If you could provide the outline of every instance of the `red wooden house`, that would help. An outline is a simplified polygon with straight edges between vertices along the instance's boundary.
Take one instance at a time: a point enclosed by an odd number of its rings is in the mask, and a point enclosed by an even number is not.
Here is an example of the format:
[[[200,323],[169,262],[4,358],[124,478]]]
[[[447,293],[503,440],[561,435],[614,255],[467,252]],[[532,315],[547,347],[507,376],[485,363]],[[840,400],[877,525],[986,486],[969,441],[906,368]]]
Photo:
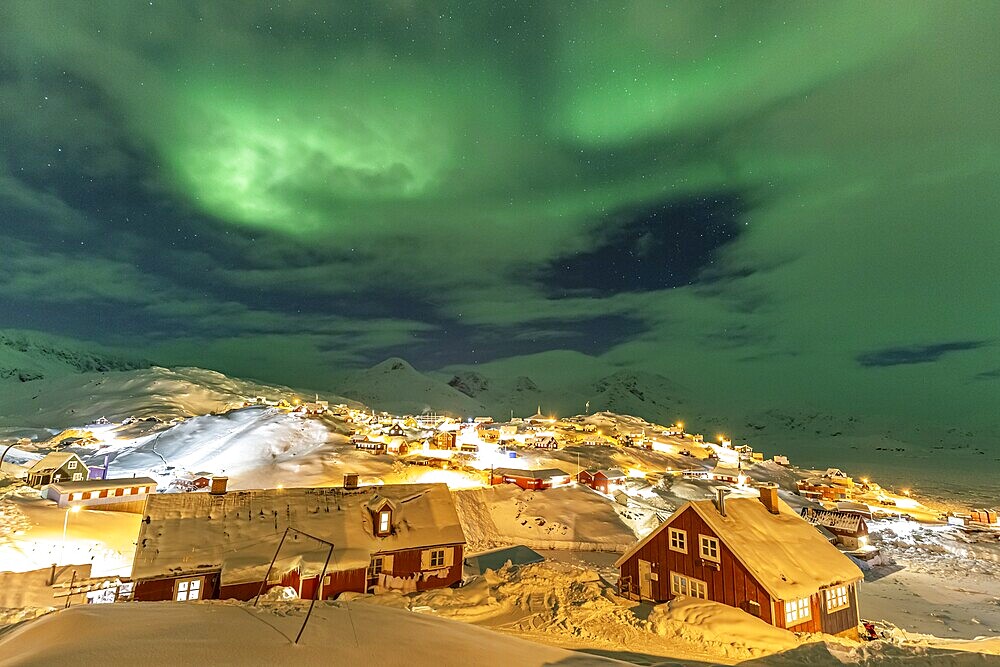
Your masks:
[[[798,632],[819,632],[856,637],[859,618],[856,588],[863,574],[848,558],[825,540],[821,534],[777,498],[777,487],[764,487],[759,498],[726,499],[721,492],[718,501],[687,502],[670,517],[617,561],[622,595],[661,603],[680,595],[708,599],[742,609],[775,626]]]
[[[577,475],[578,482],[604,494],[608,494],[621,488],[625,483],[627,476],[623,471],[617,469],[603,470],[596,470],[598,471],[584,470]]]
[[[333,598],[345,591],[370,592],[384,590],[418,591],[453,585],[460,581],[465,540],[448,486],[441,484],[412,484],[353,488],[309,488],[230,491],[215,489],[213,493],[150,495],[140,527],[132,575],[135,600],[250,599],[260,591],[278,585],[292,586],[304,598]],[[330,546],[306,536],[307,534],[335,544],[324,578],[320,579]],[[266,583],[264,578],[277,551],[276,565]],[[301,532],[289,531],[279,551],[279,543],[289,527]]]
[[[491,484],[512,483],[526,490],[541,490],[565,485],[570,483],[572,476],[568,473],[559,469],[547,469],[527,470],[504,468],[494,468],[491,473]]]

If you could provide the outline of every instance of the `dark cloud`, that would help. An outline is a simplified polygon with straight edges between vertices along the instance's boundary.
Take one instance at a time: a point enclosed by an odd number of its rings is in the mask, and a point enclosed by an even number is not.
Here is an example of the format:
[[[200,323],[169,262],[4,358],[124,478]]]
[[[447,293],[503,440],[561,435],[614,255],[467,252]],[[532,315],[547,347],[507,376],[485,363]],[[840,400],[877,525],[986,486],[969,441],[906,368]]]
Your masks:
[[[980,349],[990,343],[984,339],[978,341],[957,341],[924,345],[900,347],[891,347],[864,353],[857,356],[857,362],[864,367],[881,367],[930,363],[937,361],[949,353]]]
[[[738,236],[741,230],[741,207],[739,198],[725,192],[677,201],[663,202],[652,207],[632,208],[609,215],[596,225],[584,251],[553,259],[538,278],[550,295],[560,296],[578,293],[606,296],[624,292],[652,291],[692,285],[701,273],[713,264],[718,250]]]
[[[1000,379],[1000,368],[996,368],[989,370],[980,372],[975,375],[973,379],[979,381],[984,381],[995,380]]]

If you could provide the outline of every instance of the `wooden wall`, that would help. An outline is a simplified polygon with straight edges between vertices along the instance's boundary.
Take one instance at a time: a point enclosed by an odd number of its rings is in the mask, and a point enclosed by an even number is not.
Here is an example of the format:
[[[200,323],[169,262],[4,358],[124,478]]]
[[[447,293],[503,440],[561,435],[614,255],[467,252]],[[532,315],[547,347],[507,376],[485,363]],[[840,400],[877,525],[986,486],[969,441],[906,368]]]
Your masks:
[[[850,607],[833,612],[826,612],[826,606],[825,593],[821,592],[822,598],[820,602],[823,632],[836,635],[845,633],[856,632],[859,621],[859,615],[857,607],[856,583],[848,586],[848,596]]]
[[[431,577],[425,581],[418,580],[416,584],[419,591],[450,586],[460,582],[462,575],[464,553],[462,545],[441,545],[453,548],[453,563],[447,570],[447,575],[443,578]],[[391,572],[386,573],[401,577],[409,577],[421,571],[421,553],[425,548],[391,552],[393,562]]]
[[[630,593],[639,596],[638,559],[652,562],[652,571],[658,578],[651,583],[654,601],[660,602],[669,600],[674,597],[670,592],[670,570],[706,582],[709,599],[742,609],[749,612],[752,608],[747,604],[753,600],[759,604],[762,619],[772,624],[774,606],[768,593],[735,557],[720,538],[720,563],[718,569],[701,564],[699,553],[699,535],[718,537],[691,507],[671,521],[670,526],[687,532],[687,555],[669,550],[669,530],[665,527],[621,566],[621,576],[629,578]]]
[[[219,572],[211,572],[202,575],[194,574],[189,574],[176,577],[141,580],[137,581],[133,593],[132,599],[138,601],[156,601],[173,600],[173,593],[176,579],[188,579],[197,576],[203,576],[201,599],[217,599],[219,595]]]

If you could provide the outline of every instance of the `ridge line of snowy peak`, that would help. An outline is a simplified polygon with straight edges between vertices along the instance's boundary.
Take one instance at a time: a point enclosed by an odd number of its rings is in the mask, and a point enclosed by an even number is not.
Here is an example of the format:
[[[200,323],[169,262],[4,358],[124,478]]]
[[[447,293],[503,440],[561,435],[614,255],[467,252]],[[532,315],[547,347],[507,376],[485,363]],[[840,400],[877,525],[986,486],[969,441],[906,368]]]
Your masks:
[[[0,379],[13,379],[23,382],[43,379],[53,374],[120,371],[137,370],[151,367],[153,363],[145,359],[131,358],[110,352],[87,350],[59,340],[46,340],[44,336],[31,336],[22,332],[0,332]]]

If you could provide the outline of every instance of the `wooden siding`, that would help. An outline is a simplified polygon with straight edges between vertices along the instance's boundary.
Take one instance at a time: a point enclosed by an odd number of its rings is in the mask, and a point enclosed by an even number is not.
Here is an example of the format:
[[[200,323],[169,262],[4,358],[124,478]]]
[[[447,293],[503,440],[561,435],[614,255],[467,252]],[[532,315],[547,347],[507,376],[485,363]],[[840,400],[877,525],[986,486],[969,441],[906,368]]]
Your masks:
[[[421,591],[451,586],[459,582],[462,576],[463,552],[463,545],[458,544],[391,552],[386,552],[378,555],[393,555],[392,569],[385,572],[397,577],[409,577],[421,572],[421,552],[429,548],[445,548],[449,547],[453,549],[453,563],[447,570],[446,577],[429,577],[426,581],[419,577],[416,582],[417,591]]]
[[[136,582],[132,598],[137,601],[168,601],[173,600],[175,582],[179,579],[189,579],[199,576],[203,577],[201,599],[219,599],[219,572],[211,572],[202,574],[187,574],[174,577],[140,580]]]
[[[848,585],[848,593],[849,607],[833,612],[826,612],[826,605],[825,592],[821,591],[822,626],[823,632],[836,635],[852,631],[856,632],[859,621],[859,616],[857,606],[856,584]]]
[[[687,555],[669,549],[669,529],[665,528],[627,560],[620,568],[623,583],[628,578],[628,592],[639,596],[638,559],[650,561],[657,579],[651,582],[654,601],[661,602],[673,599],[670,589],[670,571],[703,581],[707,584],[708,599],[752,612],[750,601],[760,605],[760,615],[765,622],[772,623],[774,606],[768,593],[736,558],[723,541],[708,526],[691,507],[671,521],[670,527],[687,531]],[[717,569],[711,565],[703,565],[699,553],[699,534],[719,538],[720,562]]]
[[[463,545],[455,544],[376,554],[393,556],[392,568],[385,573],[400,577],[409,577],[421,573],[421,552],[428,548],[452,547],[453,551],[453,565],[446,569],[445,577],[417,577],[416,590],[421,591],[451,586],[459,582],[462,576]],[[320,594],[322,599],[332,599],[344,592],[367,592],[367,568],[334,571],[327,571]],[[203,589],[203,599],[236,599],[246,601],[257,595],[261,588],[261,581],[225,584],[219,585],[219,573],[210,573]],[[179,577],[141,580],[137,582],[134,599],[146,601],[173,600],[174,580],[198,575],[187,575]],[[275,577],[264,587],[265,591],[279,585],[292,587],[298,591],[303,599],[308,599],[314,594],[319,574],[303,577],[296,569]]]
[[[814,594],[810,596],[810,618],[802,622],[789,626],[786,625],[785,618],[784,601],[775,601],[774,606],[775,617],[776,621],[774,625],[796,632],[822,632],[822,620],[820,614],[820,607],[819,594]]]
[[[826,612],[825,589],[809,597],[811,613],[810,618],[803,622],[790,626],[785,625],[784,601],[775,601],[775,617],[778,621],[774,625],[797,632],[823,632],[829,634],[850,636],[856,633],[856,629],[859,622],[859,615],[857,605],[856,584],[849,584],[848,592],[849,607],[830,613]]]

